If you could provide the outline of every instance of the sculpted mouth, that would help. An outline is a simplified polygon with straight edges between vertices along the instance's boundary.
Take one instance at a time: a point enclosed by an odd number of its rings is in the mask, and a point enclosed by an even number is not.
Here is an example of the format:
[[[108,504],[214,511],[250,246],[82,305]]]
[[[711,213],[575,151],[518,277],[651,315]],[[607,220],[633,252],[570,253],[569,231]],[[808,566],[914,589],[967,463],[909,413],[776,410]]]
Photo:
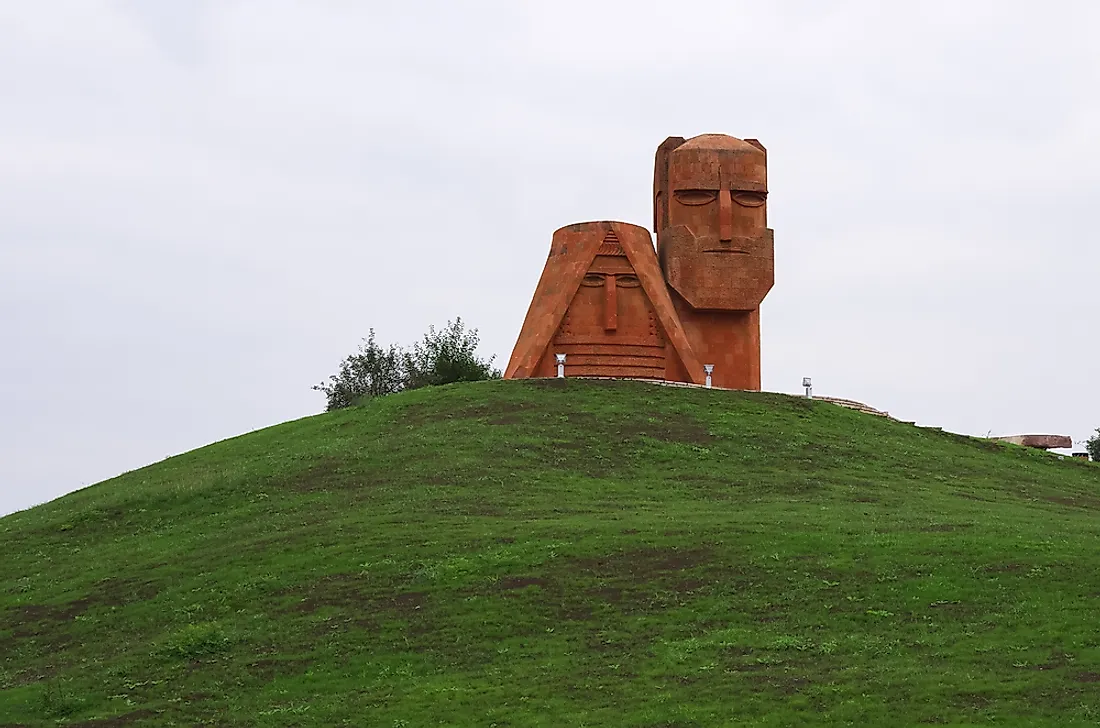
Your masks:
[[[709,239],[700,240],[700,250],[704,253],[723,253],[728,254],[751,255],[750,250],[754,250],[758,244],[758,239],[753,237],[741,236],[735,236],[729,240],[721,240],[716,236],[708,236]]]

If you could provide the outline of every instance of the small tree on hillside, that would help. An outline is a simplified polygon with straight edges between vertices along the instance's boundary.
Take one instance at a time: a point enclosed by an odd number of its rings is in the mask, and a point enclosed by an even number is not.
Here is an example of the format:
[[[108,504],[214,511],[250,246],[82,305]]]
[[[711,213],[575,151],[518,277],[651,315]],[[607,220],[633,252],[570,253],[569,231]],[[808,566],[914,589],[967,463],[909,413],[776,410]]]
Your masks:
[[[311,388],[325,394],[327,401],[326,412],[350,406],[362,398],[384,396],[404,389],[406,377],[404,367],[405,353],[394,345],[384,348],[376,343],[374,330],[370,329],[368,338],[363,341],[358,352],[349,356],[341,362],[339,373],[329,377],[329,381],[320,383]]]
[[[1086,449],[1090,456],[1090,459],[1094,461],[1100,461],[1100,428],[1098,428],[1093,436],[1086,441]]]
[[[428,333],[408,351],[394,345],[384,348],[376,342],[373,328],[358,351],[341,362],[339,372],[312,388],[325,394],[327,401],[326,412],[348,407],[363,399],[382,396],[403,390],[450,383],[500,378],[500,372],[492,367],[494,357],[484,360],[478,358],[476,352],[479,341],[477,329],[466,330],[458,317],[440,331],[431,326]]]
[[[501,372],[491,367],[495,357],[484,360],[478,358],[476,351],[479,341],[478,331],[474,329],[466,330],[461,318],[456,318],[439,331],[432,327],[404,356],[405,388],[412,389],[426,386],[500,378]]]

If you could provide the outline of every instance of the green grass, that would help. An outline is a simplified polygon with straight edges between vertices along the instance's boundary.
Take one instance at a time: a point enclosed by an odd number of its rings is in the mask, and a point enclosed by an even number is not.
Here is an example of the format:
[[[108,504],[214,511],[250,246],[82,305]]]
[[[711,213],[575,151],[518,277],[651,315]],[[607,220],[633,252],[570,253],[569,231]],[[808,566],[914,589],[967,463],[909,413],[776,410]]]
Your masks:
[[[403,393],[348,410],[291,422],[183,454],[0,521],[0,725],[443,726],[1000,725],[1097,725],[1100,721],[1100,466],[916,427],[800,398],[623,383],[543,380],[460,385]]]

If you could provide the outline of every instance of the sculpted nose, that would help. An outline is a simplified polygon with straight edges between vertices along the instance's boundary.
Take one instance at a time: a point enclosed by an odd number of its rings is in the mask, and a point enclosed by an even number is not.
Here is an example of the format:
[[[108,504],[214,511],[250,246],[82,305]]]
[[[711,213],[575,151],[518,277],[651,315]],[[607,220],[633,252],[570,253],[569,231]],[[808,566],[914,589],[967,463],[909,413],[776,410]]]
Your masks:
[[[732,191],[728,189],[721,189],[719,192],[719,236],[721,241],[732,241],[733,233],[733,210]]]
[[[604,277],[605,295],[605,331],[611,332],[617,330],[617,291],[616,276],[609,274]]]

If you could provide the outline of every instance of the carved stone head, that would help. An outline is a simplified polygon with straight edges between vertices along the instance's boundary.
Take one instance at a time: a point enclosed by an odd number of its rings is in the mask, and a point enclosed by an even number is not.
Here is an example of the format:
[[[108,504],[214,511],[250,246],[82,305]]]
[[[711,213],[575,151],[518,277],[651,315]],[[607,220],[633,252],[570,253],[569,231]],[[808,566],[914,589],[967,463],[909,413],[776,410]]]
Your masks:
[[[557,354],[566,354],[566,376],[602,376],[665,379],[670,370],[693,381],[703,376],[702,367],[694,357],[662,277],[649,232],[638,226],[612,221],[570,224],[554,232],[550,252],[504,377],[553,376]]]
[[[756,139],[742,140],[727,135],[709,134],[688,139],[670,137],[659,148],[656,156],[654,180],[654,222],[661,265],[669,285],[696,310],[752,311],[758,307],[774,283],[773,232],[767,228],[766,202],[767,196],[766,150]]]
[[[664,346],[663,341],[654,311],[633,266],[613,229],[609,229],[604,236],[597,254],[591,263],[561,322],[556,340],[582,346],[587,345],[599,350],[601,346],[622,343],[629,345]]]

